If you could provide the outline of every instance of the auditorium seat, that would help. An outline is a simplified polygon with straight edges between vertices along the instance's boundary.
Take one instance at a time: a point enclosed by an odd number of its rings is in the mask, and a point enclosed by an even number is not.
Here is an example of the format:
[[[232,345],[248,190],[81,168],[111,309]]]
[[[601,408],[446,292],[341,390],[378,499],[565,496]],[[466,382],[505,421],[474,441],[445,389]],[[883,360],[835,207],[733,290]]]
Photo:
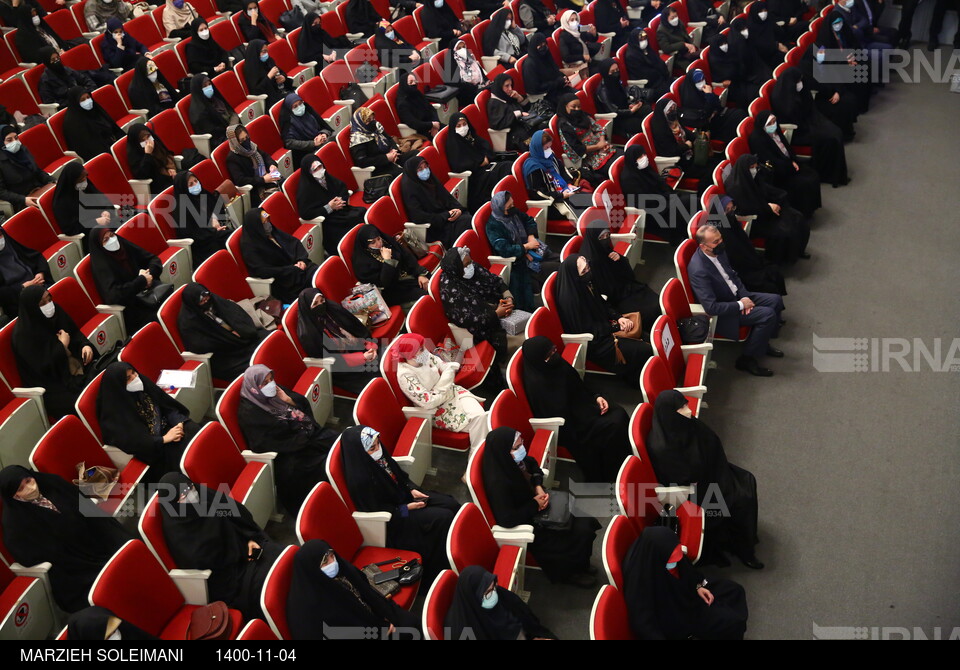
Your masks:
[[[272,632],[281,639],[286,640],[292,639],[287,619],[287,601],[293,578],[294,560],[299,547],[295,546],[287,546],[282,552],[270,569],[264,581],[260,597],[260,605],[266,620]]]
[[[445,640],[445,618],[453,602],[458,581],[457,575],[451,570],[443,570],[430,586],[423,605],[422,614],[422,628],[425,640]]]
[[[591,640],[636,640],[630,629],[627,607],[622,594],[617,588],[611,585],[604,585],[599,592],[592,608],[589,627]]]
[[[608,581],[619,590],[623,591],[623,562],[632,545],[640,537],[640,532],[625,515],[617,515],[612,517],[605,531],[602,542],[601,556]]]
[[[451,567],[458,576],[467,566],[478,565],[496,576],[499,585],[518,594],[524,595],[524,568],[526,559],[527,545],[534,540],[532,533],[525,537],[518,534],[507,542],[496,539],[481,511],[474,503],[464,503],[459,510],[449,528],[446,544],[447,556]]]
[[[309,404],[315,421],[322,427],[327,421],[332,420],[333,404],[331,372],[322,359],[309,359],[310,365],[305,362],[284,332],[278,330],[273,332],[258,345],[251,358],[251,365],[263,364],[272,370],[277,384],[292,390],[304,396]],[[319,367],[313,363],[323,363]]]

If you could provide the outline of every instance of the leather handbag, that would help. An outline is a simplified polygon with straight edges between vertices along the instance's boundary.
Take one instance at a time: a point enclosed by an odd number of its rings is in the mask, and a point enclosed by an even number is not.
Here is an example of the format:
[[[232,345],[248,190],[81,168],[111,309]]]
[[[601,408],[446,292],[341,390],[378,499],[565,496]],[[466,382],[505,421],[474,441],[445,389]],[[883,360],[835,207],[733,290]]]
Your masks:
[[[186,640],[225,640],[230,639],[232,632],[232,623],[226,603],[222,601],[216,601],[207,605],[198,607],[191,615],[190,623],[187,632]]]
[[[119,473],[117,469],[98,465],[87,468],[84,461],[77,464],[78,477],[72,481],[79,488],[81,493],[90,498],[97,498],[101,500],[107,500],[112,490],[118,481]]]
[[[140,303],[152,310],[157,310],[162,304],[174,291],[174,285],[165,283],[155,280],[152,286],[137,294],[136,296]]]
[[[574,497],[570,493],[563,491],[557,491],[550,494],[549,502],[546,509],[537,513],[533,519],[533,525],[538,528],[553,530],[567,530],[572,527],[572,511],[575,501]]]
[[[362,199],[364,203],[371,204],[389,192],[390,185],[393,180],[393,175],[373,175],[364,182],[364,186]]]

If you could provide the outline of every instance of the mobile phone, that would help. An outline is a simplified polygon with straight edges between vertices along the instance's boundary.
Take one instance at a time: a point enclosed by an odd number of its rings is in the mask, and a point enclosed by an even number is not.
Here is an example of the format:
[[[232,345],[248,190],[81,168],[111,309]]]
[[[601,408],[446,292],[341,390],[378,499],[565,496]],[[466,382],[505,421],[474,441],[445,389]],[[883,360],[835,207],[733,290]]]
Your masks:
[[[263,551],[262,547],[256,547],[253,552],[248,558],[248,560],[253,561],[257,561],[262,555]]]
[[[392,569],[390,570],[381,572],[375,575],[374,576],[374,584],[380,584],[389,581],[394,580],[399,578],[400,574],[400,569]]]

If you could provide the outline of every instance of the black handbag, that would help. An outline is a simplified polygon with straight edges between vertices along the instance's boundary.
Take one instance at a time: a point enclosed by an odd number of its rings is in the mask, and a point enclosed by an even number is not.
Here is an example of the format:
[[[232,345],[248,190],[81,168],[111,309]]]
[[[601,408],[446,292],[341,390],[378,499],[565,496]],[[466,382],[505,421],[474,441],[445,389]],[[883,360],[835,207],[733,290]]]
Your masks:
[[[679,320],[677,324],[681,341],[684,344],[699,344],[706,341],[709,331],[709,317],[702,315],[696,315]]]
[[[550,494],[549,502],[546,509],[537,513],[533,519],[533,525],[539,528],[554,530],[569,530],[572,526],[572,511],[575,500],[572,495],[564,491],[557,491]]]
[[[426,91],[424,95],[429,102],[443,104],[448,102],[456,96],[458,92],[457,87],[446,85],[442,85],[436,86]]]
[[[136,296],[139,302],[146,307],[154,311],[158,309],[166,299],[170,297],[174,291],[174,286],[171,284],[162,283],[155,279],[154,284],[150,287],[139,293]]]
[[[494,157],[492,162],[511,162],[516,161],[519,157],[519,152],[515,151],[494,151],[493,154]]]
[[[354,108],[358,108],[368,101],[368,97],[363,92],[358,83],[350,83],[341,87],[340,92],[340,100],[354,100]]]
[[[364,203],[371,204],[383,196],[388,194],[390,186],[393,180],[393,175],[376,175],[367,179],[364,183],[362,199]]]

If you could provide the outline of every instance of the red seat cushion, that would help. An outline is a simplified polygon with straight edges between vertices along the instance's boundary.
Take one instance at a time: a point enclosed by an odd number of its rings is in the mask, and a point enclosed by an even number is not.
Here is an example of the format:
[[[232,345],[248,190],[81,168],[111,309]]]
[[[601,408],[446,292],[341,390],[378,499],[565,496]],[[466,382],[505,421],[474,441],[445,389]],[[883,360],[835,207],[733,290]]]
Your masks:
[[[403,560],[409,562],[415,558],[423,561],[419,553],[397,549],[367,546],[361,548],[351,561],[361,571],[363,567],[372,563],[377,563],[398,557]],[[420,581],[411,585],[402,587],[392,598],[397,605],[408,610],[413,604],[418,592]]]
[[[183,605],[181,608],[167,624],[161,633],[160,638],[164,640],[185,640],[193,611],[198,609],[199,605]],[[232,623],[232,630],[230,639],[235,639],[242,629],[244,621],[241,612],[230,608],[229,613]]]
[[[547,221],[547,232],[551,234],[560,235],[566,235],[573,236],[576,232],[575,224],[567,219],[556,219]]]
[[[379,339],[384,338],[391,339],[399,333],[404,321],[404,316],[402,310],[398,305],[390,307],[391,315],[389,320],[374,327],[371,333],[373,338]]]
[[[461,432],[453,432],[446,430],[440,429],[434,426],[432,430],[432,437],[434,444],[456,450],[465,451],[470,448],[470,438],[469,433]]]
[[[26,403],[31,402],[29,398],[15,398],[5,405],[4,407],[0,408],[0,425],[9,418]]]

